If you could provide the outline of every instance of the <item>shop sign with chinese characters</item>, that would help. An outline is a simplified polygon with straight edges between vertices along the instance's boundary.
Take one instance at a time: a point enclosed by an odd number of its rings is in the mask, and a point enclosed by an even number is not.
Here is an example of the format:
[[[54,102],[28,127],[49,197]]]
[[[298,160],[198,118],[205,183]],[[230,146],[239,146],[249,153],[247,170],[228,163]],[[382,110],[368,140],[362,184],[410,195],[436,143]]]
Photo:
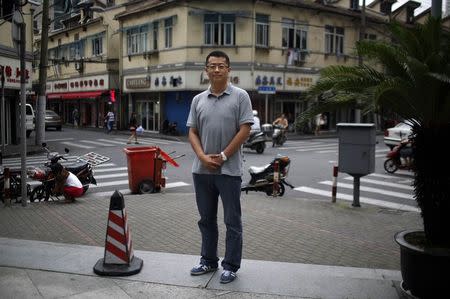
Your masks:
[[[21,78],[20,65],[20,61],[13,59],[8,59],[4,57],[0,57],[0,65],[3,66],[5,79],[5,88],[20,89]],[[31,67],[31,63],[26,61],[25,76],[25,80],[26,88],[30,89],[31,87],[30,73]]]
[[[94,76],[84,77],[66,80],[61,80],[49,82],[51,85],[51,89],[47,88],[47,93],[52,92],[65,92],[86,91],[105,90],[109,88],[109,84],[108,75],[101,75],[99,76]]]

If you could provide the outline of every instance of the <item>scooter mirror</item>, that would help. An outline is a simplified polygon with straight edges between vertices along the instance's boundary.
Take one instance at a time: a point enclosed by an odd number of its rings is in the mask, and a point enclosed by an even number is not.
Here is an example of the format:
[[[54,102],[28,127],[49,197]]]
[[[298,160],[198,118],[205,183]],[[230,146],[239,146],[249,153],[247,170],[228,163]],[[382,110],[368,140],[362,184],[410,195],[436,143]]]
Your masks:
[[[64,149],[65,153],[69,153],[69,149],[67,148]]]
[[[46,147],[47,145],[44,141],[42,144],[42,147]]]

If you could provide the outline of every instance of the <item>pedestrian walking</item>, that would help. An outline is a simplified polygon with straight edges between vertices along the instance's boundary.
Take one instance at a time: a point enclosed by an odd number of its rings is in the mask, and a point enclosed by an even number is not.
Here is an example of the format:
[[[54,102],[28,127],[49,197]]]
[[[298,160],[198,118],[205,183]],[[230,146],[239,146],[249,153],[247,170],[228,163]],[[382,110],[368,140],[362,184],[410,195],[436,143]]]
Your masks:
[[[228,82],[230,70],[230,60],[226,53],[219,51],[213,51],[206,58],[206,65],[205,69],[210,81],[209,88],[193,98],[187,122],[189,129],[189,140],[196,155],[194,159],[192,170],[197,205],[200,217],[198,224],[202,238],[200,263],[191,269],[191,275],[200,275],[217,270],[219,259],[217,255],[218,236],[217,213],[219,195],[222,201],[226,231],[226,245],[225,256],[221,263],[223,270],[220,279],[221,283],[230,283],[237,277],[236,273],[240,267],[242,256],[242,227],[240,202],[242,174],[242,159],[241,146],[249,136],[250,128],[253,123],[252,107],[249,95],[245,90],[234,86]]]
[[[105,117],[105,121],[107,128],[107,133],[109,134],[112,130],[114,125],[115,117],[114,113],[111,109],[106,115]]]
[[[127,144],[131,144],[131,141],[134,137],[135,143],[135,144],[139,144],[137,139],[137,135],[136,131],[138,124],[137,126],[137,121],[136,114],[134,111],[131,115],[129,123],[129,129],[131,134],[127,141]]]
[[[315,134],[316,136],[320,135],[320,131],[322,126],[325,125],[325,120],[324,115],[320,113],[316,115],[316,121]]]
[[[77,108],[75,108],[72,113],[74,125],[75,128],[78,128],[79,124],[79,113]]]

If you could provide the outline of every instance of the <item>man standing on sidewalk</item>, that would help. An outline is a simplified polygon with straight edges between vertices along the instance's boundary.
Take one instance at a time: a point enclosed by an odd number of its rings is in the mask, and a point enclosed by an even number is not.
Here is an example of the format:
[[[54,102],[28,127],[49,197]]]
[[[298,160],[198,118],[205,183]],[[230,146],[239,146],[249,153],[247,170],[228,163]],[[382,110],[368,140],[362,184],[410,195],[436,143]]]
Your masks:
[[[191,269],[191,275],[199,275],[217,270],[219,257],[217,257],[218,231],[217,219],[218,197],[221,197],[224,213],[224,220],[226,227],[226,245],[225,256],[221,264],[224,270],[220,278],[220,283],[228,283],[234,280],[242,258],[242,227],[240,198],[241,190],[242,162],[241,145],[248,139],[253,118],[251,102],[247,92],[228,83],[230,68],[230,60],[226,53],[219,51],[213,51],[206,58],[206,71],[211,84],[207,90],[194,97],[187,123],[189,130],[189,140],[196,155],[192,169],[197,205],[200,216],[198,224],[202,236],[201,257],[199,265]]]

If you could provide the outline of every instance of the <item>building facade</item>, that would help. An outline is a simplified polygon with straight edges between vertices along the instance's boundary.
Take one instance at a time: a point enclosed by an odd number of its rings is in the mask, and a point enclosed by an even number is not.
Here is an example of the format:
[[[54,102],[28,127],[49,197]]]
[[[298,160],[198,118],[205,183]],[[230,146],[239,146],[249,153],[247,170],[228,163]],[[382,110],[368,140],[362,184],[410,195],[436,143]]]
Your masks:
[[[1,91],[0,96],[0,130],[3,130],[3,134],[0,134],[0,144],[8,145],[9,144],[16,144],[20,143],[20,99],[21,77],[25,75],[26,89],[28,94],[31,90],[32,82],[32,39],[33,35],[32,28],[31,5],[28,4],[22,7],[22,13],[19,13],[19,9],[14,5],[14,1],[0,1],[0,76],[3,72],[3,83],[0,82],[0,87]],[[26,28],[26,35],[25,72],[23,75],[20,70],[20,62],[18,45],[14,45],[12,38],[13,15],[20,20],[24,20]],[[1,127],[4,122],[5,128]],[[2,107],[6,108],[2,112]],[[3,115],[6,117],[2,120]]]
[[[88,1],[88,6],[73,5],[69,10],[66,17],[61,22],[63,27],[49,32],[48,49],[48,56],[49,64],[46,89],[47,97],[47,109],[53,110],[59,114],[66,123],[73,123],[72,111],[76,108],[79,112],[80,118],[79,122],[81,126],[90,127],[104,127],[104,117],[109,110],[116,112],[117,118],[116,124],[120,126],[122,117],[120,106],[119,54],[118,47],[119,43],[118,22],[113,20],[114,15],[123,10],[123,1],[110,2]]]
[[[209,83],[204,70],[206,54],[214,50],[223,50],[231,57],[231,83],[249,91],[254,109],[258,110],[262,123],[271,122],[281,113],[286,114],[293,130],[295,118],[305,109],[307,104],[301,101],[301,96],[319,77],[321,68],[334,64],[354,65],[359,61],[354,52],[354,46],[360,35],[360,10],[350,1],[329,1],[322,3],[307,1],[230,1],[210,1],[147,1],[128,5],[125,11],[115,17],[120,22],[121,44],[120,63],[123,93],[129,105],[128,110],[136,110],[147,130],[158,131],[163,121],[177,122],[180,133],[188,132],[185,125],[192,97],[208,87]],[[382,26],[388,17],[380,12],[367,12],[366,38],[385,38]],[[345,110],[327,114],[328,128],[332,130],[337,122],[352,120],[352,114]]]
[[[103,117],[109,109],[115,111],[118,129],[126,128],[129,116],[133,112],[137,112],[138,120],[147,131],[160,132],[164,122],[177,123],[178,132],[187,134],[186,122],[192,98],[199,92],[208,88],[209,84],[204,68],[206,55],[213,50],[224,50],[231,58],[231,82],[249,92],[254,109],[258,110],[262,123],[271,123],[281,112],[287,115],[291,129],[300,132],[311,132],[313,123],[297,129],[294,123],[296,117],[310,105],[302,100],[302,96],[308,88],[318,80],[321,68],[331,65],[354,65],[362,62],[353,49],[358,39],[388,39],[385,25],[391,18],[406,23],[415,22],[410,17],[417,4],[411,1],[392,12],[393,0],[374,0],[364,10],[364,23],[359,1],[341,0],[306,1],[294,0],[238,0],[213,1],[105,0],[67,1],[71,3],[64,6],[65,17],[61,23],[64,27],[52,31],[48,40],[49,62],[47,92],[47,107],[61,114],[67,123],[72,123],[71,113],[76,107],[81,113],[80,125],[96,127],[103,126]],[[357,115],[353,109],[324,112],[327,120],[326,129],[334,130],[337,122],[354,122]],[[360,120],[375,122],[380,129],[383,124],[373,114]]]

